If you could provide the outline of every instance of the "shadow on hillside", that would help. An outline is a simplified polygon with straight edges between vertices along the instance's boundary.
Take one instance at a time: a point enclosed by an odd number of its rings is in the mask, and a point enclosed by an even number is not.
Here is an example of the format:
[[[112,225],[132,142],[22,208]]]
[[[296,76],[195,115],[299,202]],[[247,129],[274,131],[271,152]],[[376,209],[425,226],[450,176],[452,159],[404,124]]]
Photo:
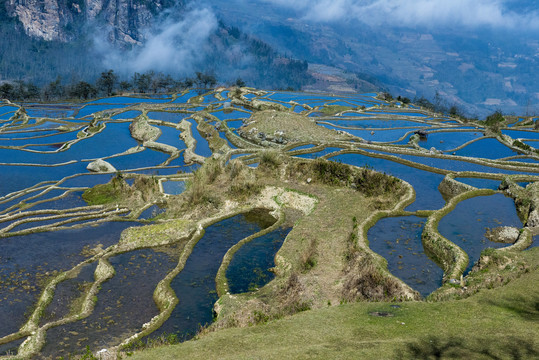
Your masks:
[[[505,298],[498,300],[487,300],[487,305],[499,307],[510,311],[520,316],[525,320],[536,322],[539,321],[539,295],[534,295],[531,297],[518,296],[510,297],[506,296]]]
[[[498,359],[516,360],[533,359],[539,358],[539,350],[533,340],[513,337],[488,339],[484,338],[466,339],[462,337],[456,337],[444,338],[433,336],[432,336],[413,342],[408,343],[396,352],[396,358],[401,360],[410,359]]]

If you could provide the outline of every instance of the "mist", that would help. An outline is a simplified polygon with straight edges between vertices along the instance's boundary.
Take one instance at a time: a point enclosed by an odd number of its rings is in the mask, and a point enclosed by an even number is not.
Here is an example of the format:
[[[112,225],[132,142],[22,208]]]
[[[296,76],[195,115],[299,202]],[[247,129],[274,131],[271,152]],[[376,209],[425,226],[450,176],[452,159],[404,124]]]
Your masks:
[[[164,12],[157,20],[153,26],[144,33],[145,39],[141,45],[135,46],[130,50],[119,50],[107,41],[105,33],[98,33],[94,39],[95,48],[101,55],[104,67],[115,71],[121,74],[132,74],[136,72],[142,73],[149,71],[161,72],[179,76],[187,75],[199,70],[198,67],[200,63],[204,62],[210,37],[218,29],[218,22],[216,17],[210,9],[206,8],[191,9],[187,11],[183,11],[173,8]]]
[[[533,31],[539,31],[539,11],[513,11],[507,2],[498,0],[406,0],[402,1],[388,0],[316,0],[312,1],[302,0],[262,0],[276,5],[293,9],[305,20],[320,22],[333,22],[346,20],[353,21],[357,20],[372,26],[378,26],[382,25],[414,27],[418,26],[433,27],[455,27],[462,26],[471,28],[484,27],[495,29],[507,29]]]

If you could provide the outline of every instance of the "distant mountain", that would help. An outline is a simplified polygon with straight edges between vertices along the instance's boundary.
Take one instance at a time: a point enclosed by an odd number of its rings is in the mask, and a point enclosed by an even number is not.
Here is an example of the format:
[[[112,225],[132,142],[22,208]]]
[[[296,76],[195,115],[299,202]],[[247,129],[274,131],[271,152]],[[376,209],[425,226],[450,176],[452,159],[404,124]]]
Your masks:
[[[456,2],[438,0],[427,2],[407,2],[342,0],[334,2],[323,0],[306,1],[302,0],[268,0],[256,1],[230,0],[226,2],[211,0],[216,13],[247,32],[259,37],[279,50],[292,56],[333,67],[349,73],[362,73],[377,79],[393,93],[409,97],[424,96],[433,99],[437,93],[449,106],[456,105],[466,108],[468,113],[483,115],[499,108],[508,113],[539,114],[539,20],[537,1],[503,1],[497,2],[464,0]]]
[[[537,1],[495,1],[477,0],[413,2],[378,0],[288,0],[229,1],[149,0],[4,0],[0,6],[0,80],[29,80],[42,83],[54,80],[59,75],[66,79],[94,79],[105,69],[111,68],[124,76],[151,71],[169,73],[174,76],[190,75],[196,71],[214,73],[221,81],[232,82],[239,78],[259,88],[285,88],[337,92],[389,90],[393,94],[411,98],[424,96],[449,107],[455,105],[466,110],[467,114],[483,116],[498,109],[506,113],[539,114],[539,17]]]

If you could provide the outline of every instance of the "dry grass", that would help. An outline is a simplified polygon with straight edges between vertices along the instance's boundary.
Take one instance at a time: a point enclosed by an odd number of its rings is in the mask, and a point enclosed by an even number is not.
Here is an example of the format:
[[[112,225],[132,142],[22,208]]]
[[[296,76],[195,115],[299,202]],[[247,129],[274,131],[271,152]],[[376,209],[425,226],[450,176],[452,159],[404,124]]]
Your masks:
[[[376,263],[369,254],[356,251],[351,255],[348,266],[344,269],[344,284],[342,294],[343,299],[348,302],[354,302],[359,300],[378,301],[389,301],[398,299],[402,293],[401,285],[397,280],[385,276],[380,270],[380,265]]]
[[[328,185],[353,188],[369,197],[393,194],[397,196],[405,191],[401,181],[397,178],[374,171],[368,167],[358,168],[349,165],[322,159],[318,159],[314,161],[297,161],[291,164],[287,169],[289,176],[304,180],[310,178],[315,181]]]
[[[256,128],[257,132],[263,132],[267,135],[273,135],[278,131],[284,132],[283,138],[289,142],[311,141],[322,142],[327,141],[350,140],[351,136],[347,135],[342,135],[335,131],[318,125],[306,116],[288,112],[283,112],[271,110],[254,112],[249,120],[250,124],[241,130],[247,133]]]
[[[249,168],[236,159],[225,165],[219,160],[210,158],[194,175],[185,192],[177,197],[170,197],[166,217],[183,217],[187,215],[190,220],[205,218],[220,211],[224,204],[232,201],[240,203],[247,202],[265,186],[282,187],[284,182],[288,190],[318,198],[317,206],[306,216],[292,218],[295,224],[276,257],[275,280],[254,293],[224,296],[219,301],[221,310],[216,322],[206,332],[233,326],[247,326],[290,315],[301,311],[354,300],[378,300],[385,298],[381,294],[398,297],[398,289],[394,289],[384,273],[376,270],[385,265],[362,261],[351,262],[351,241],[350,217],[355,218],[353,230],[378,207],[390,209],[399,201],[399,193],[380,188],[380,192],[368,197],[359,189],[354,188],[355,179],[367,171],[323,160],[313,162],[297,161],[274,151],[265,151],[258,154],[261,160],[258,169]],[[380,283],[381,289],[370,293],[357,282],[368,279],[369,284]],[[361,296],[349,295],[355,286]],[[390,177],[376,173],[382,182]],[[307,176],[315,178],[310,184],[305,182]],[[362,274],[359,280],[353,276],[357,273]],[[348,286],[348,291],[343,291],[344,286]]]

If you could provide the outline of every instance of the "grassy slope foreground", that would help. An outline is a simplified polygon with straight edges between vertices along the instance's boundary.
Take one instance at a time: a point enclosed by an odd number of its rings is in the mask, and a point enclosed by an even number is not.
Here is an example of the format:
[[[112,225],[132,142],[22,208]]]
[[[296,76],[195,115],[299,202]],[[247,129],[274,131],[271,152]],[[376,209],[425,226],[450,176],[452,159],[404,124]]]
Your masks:
[[[398,308],[387,302],[356,303],[311,310],[265,324],[244,328],[224,329],[178,345],[156,348],[135,354],[132,359],[176,359],[180,358],[199,359],[219,358],[224,359],[312,358],[373,359],[408,358],[412,359],[459,358],[496,359],[529,359],[538,358],[539,308],[539,296],[537,289],[539,274],[537,270],[539,249],[535,248],[522,254],[534,270],[526,273],[501,288],[484,290],[466,299],[438,302],[409,302],[399,303]],[[392,314],[386,317],[372,316],[375,312]]]

